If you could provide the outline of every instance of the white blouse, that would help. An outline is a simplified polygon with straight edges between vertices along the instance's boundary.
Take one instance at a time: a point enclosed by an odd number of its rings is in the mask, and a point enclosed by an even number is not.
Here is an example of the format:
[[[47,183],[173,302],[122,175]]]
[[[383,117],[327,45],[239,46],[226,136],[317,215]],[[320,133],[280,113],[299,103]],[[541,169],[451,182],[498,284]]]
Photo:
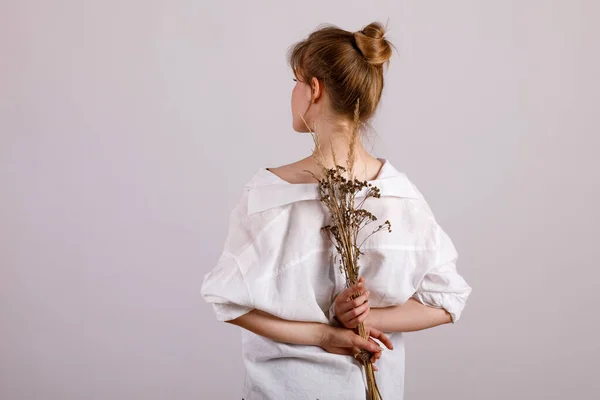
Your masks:
[[[222,253],[214,268],[205,275],[201,290],[203,298],[212,305],[218,321],[232,320],[256,308],[284,319],[317,322],[336,325],[333,315],[333,300],[345,287],[345,278],[339,267],[339,257],[334,264],[335,249],[321,228],[329,222],[329,212],[319,199],[318,183],[291,184],[262,166],[245,185],[240,199],[230,215],[228,233]],[[386,219],[391,223],[391,233],[385,229],[375,233],[365,240],[361,248],[364,253],[359,260],[359,275],[365,277],[371,308],[404,304],[411,296],[427,306],[447,309],[454,324],[459,318],[472,289],[456,270],[457,252],[450,238],[440,227],[421,193],[405,174],[395,169],[388,159],[378,158],[384,163],[376,179],[368,182],[380,188],[381,198],[367,198],[363,207],[378,217],[361,230],[358,243]],[[365,400],[366,377],[360,363],[352,357],[330,353],[317,346],[291,344],[275,341],[242,328],[242,355],[246,370],[243,392],[243,400],[335,400]],[[405,355],[402,332],[385,332],[393,343],[394,350],[385,349],[377,363],[376,379],[383,399],[403,399]],[[366,188],[356,197],[364,197]]]

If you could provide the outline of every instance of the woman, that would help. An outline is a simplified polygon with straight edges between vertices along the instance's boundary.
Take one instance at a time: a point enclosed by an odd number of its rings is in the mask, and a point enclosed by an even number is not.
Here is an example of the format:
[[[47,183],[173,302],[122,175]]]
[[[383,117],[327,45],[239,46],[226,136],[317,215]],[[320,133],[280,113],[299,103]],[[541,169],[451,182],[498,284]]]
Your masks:
[[[365,399],[366,378],[362,364],[353,357],[363,348],[371,352],[377,381],[383,399],[402,399],[404,388],[404,346],[402,332],[425,329],[458,320],[472,289],[456,271],[457,254],[452,242],[436,221],[427,203],[415,185],[388,160],[368,155],[359,140],[355,149],[355,176],[380,188],[382,197],[365,201],[365,208],[382,220],[391,220],[393,231],[377,233],[364,241],[360,263],[361,280],[353,287],[345,288],[345,278],[334,263],[335,250],[320,229],[327,222],[327,211],[318,198],[317,185],[310,172],[321,175],[312,155],[296,162],[276,168],[261,167],[245,185],[241,198],[230,216],[229,233],[216,267],[205,275],[202,291],[203,298],[213,306],[218,320],[242,327],[243,356],[246,372],[243,400],[288,399]],[[331,150],[337,155],[337,164],[345,166],[356,101],[359,97],[361,128],[374,116],[383,89],[383,64],[388,62],[392,52],[381,23],[374,22],[354,33],[331,26],[322,27],[291,48],[288,59],[296,77],[291,102],[294,131],[309,132],[314,125],[328,168],[334,165]],[[369,341],[359,337],[356,327],[362,321],[370,335]],[[350,294],[361,291],[361,296],[349,302]],[[379,340],[388,350],[383,350],[374,339]]]

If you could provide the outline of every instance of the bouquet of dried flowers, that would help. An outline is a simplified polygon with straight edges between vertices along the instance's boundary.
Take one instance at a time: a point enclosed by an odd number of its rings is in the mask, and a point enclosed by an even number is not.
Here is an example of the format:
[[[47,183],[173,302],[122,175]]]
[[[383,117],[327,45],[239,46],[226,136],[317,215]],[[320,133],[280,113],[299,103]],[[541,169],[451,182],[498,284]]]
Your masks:
[[[357,243],[359,232],[371,222],[377,220],[376,216],[363,208],[364,201],[369,197],[380,198],[380,189],[366,181],[360,181],[353,176],[355,146],[359,122],[359,100],[357,100],[354,115],[354,124],[349,143],[349,149],[347,159],[347,169],[337,164],[336,155],[332,148],[334,168],[327,168],[324,164],[324,160],[314,127],[312,131],[306,122],[315,144],[314,157],[322,173],[322,178],[317,177],[311,171],[307,171],[318,181],[320,200],[329,209],[331,216],[331,224],[326,225],[321,228],[327,235],[337,250],[336,258],[340,258],[340,272],[344,274],[346,279],[346,288],[354,285],[360,277],[358,261],[360,256],[364,254],[360,249],[365,240],[373,234],[385,228],[391,233],[391,224],[389,220],[377,226],[361,243]],[[367,350],[361,349],[360,357],[366,372],[368,389],[367,400],[382,400],[375,378],[373,366],[370,361],[373,354]],[[362,322],[356,327],[361,337],[368,339],[369,333]],[[357,203],[355,196],[366,187],[366,192],[363,199]],[[350,297],[354,299],[361,295],[357,292]],[[344,171],[348,173],[348,178],[343,176]]]

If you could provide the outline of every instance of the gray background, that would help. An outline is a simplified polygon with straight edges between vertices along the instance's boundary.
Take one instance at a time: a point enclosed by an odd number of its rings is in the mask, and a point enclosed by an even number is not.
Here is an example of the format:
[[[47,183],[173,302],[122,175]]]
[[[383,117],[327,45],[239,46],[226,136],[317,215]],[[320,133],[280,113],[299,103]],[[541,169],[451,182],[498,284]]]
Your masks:
[[[294,83],[284,55],[289,46],[326,21],[353,32],[373,21],[388,22],[388,38],[396,45],[375,127],[377,134],[365,143],[372,154],[389,159],[419,187],[459,251],[459,270],[474,289],[459,323],[407,334],[406,399],[592,399],[598,395],[598,258],[599,187],[598,138],[600,5],[595,1],[479,1],[218,1],[59,1],[0,1],[0,399],[239,399],[244,373],[240,351],[240,328],[219,322],[199,294],[203,276],[214,266],[226,235],[228,216],[246,182],[259,166],[278,166],[308,156],[312,148],[311,137],[291,130],[290,96]]]

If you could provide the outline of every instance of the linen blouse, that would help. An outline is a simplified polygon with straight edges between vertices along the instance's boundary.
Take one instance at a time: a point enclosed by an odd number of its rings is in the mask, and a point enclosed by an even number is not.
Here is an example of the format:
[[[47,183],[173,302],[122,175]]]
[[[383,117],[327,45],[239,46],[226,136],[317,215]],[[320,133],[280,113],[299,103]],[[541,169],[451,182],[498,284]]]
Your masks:
[[[244,185],[241,197],[229,216],[229,228],[222,252],[214,268],[205,275],[201,290],[202,297],[212,305],[218,321],[232,320],[256,308],[284,319],[317,322],[339,326],[333,318],[333,303],[338,293],[345,289],[345,276],[340,270],[335,248],[321,228],[330,222],[329,210],[319,201],[318,183],[289,183],[262,166]],[[371,307],[384,307],[403,304],[411,297],[430,307],[447,309],[456,324],[472,290],[456,269],[457,252],[452,241],[437,222],[422,194],[406,175],[395,168],[388,159],[378,158],[383,164],[377,177],[369,182],[380,189],[380,198],[369,197],[362,206],[378,218],[360,230],[358,243],[364,240],[359,261],[359,275],[365,277]],[[245,400],[343,400],[364,400],[366,391],[366,376],[360,362],[350,356],[329,353],[319,346],[291,344],[275,341],[242,328],[242,356],[246,371],[242,395]],[[404,392],[405,352],[402,332],[384,332],[394,344],[394,350],[385,349],[377,363],[376,379],[383,399],[402,400]],[[391,232],[384,228],[365,239],[385,219],[391,222]],[[356,196],[364,198],[367,188]]]

